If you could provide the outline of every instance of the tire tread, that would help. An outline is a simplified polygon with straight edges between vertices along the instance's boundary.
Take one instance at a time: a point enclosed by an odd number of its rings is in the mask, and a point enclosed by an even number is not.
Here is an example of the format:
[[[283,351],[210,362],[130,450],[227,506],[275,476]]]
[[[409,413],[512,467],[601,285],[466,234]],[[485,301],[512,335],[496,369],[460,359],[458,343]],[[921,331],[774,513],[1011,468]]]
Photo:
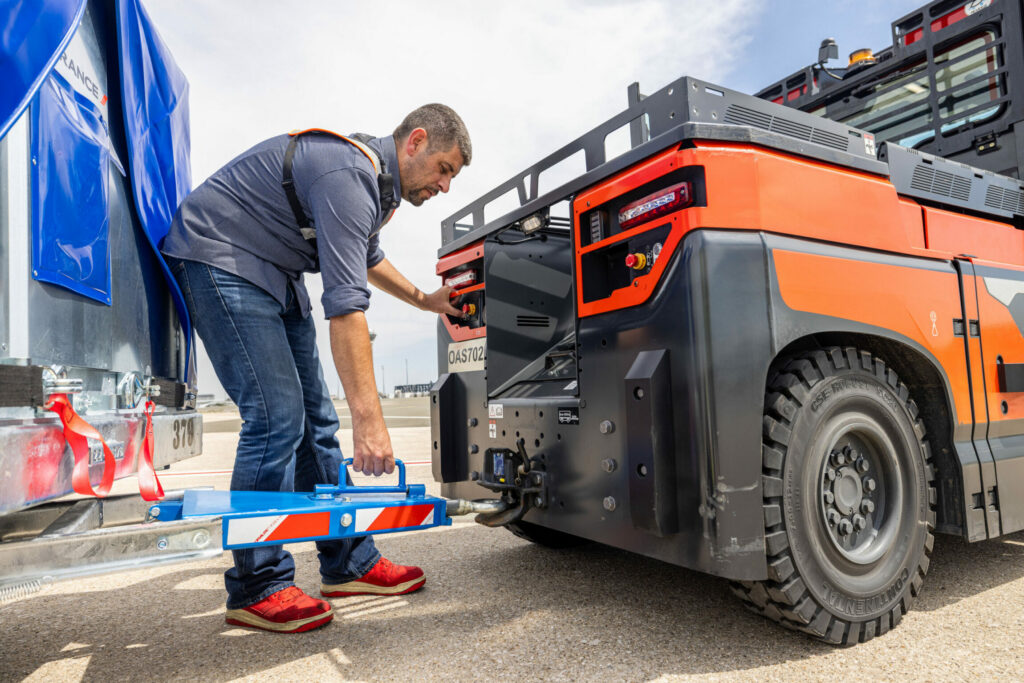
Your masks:
[[[762,452],[765,540],[769,578],[763,581],[733,582],[733,591],[753,611],[792,629],[799,630],[834,645],[852,645],[886,633],[900,623],[912,599],[917,596],[930,565],[934,536],[936,492],[935,471],[917,404],[911,398],[907,387],[884,361],[867,351],[850,346],[832,346],[804,352],[783,360],[770,375],[766,396]],[[864,622],[848,621],[838,618],[819,603],[807,589],[793,562],[788,533],[782,520],[783,470],[787,445],[790,441],[792,421],[816,384],[839,371],[858,367],[891,388],[906,409],[923,454],[928,493],[928,530],[920,562],[910,581],[909,591],[888,613]]]

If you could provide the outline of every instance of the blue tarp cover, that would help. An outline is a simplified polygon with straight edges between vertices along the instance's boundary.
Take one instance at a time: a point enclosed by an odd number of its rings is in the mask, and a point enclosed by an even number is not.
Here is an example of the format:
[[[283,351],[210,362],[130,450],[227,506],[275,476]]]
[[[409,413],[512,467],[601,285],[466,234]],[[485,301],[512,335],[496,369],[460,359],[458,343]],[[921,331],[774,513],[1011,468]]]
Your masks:
[[[34,279],[60,285],[107,305],[111,305],[111,272],[110,265],[108,179],[111,156],[108,129],[99,109],[86,98],[74,91],[65,79],[53,71],[43,84],[32,106],[33,272]]]
[[[46,133],[58,146],[36,156],[51,161],[45,187],[34,191],[36,203],[51,215],[69,219],[67,197],[50,196],[50,190],[89,186],[89,192],[73,215],[75,226],[92,225],[93,237],[78,236],[74,242],[63,240],[64,250],[57,244],[50,245],[70,260],[52,269],[63,277],[74,271],[85,294],[109,302],[109,271],[105,299],[97,293],[105,289],[95,284],[103,275],[97,268],[103,244],[96,227],[101,223],[99,205],[109,170],[100,171],[100,158],[110,150],[95,143],[97,122],[86,106],[79,107],[77,115],[71,104],[80,105],[82,100],[60,94],[60,78],[48,79],[57,60],[66,49],[85,11],[86,0],[0,0],[0,139],[37,95],[61,106],[39,120],[51,124]],[[119,65],[130,180],[139,218],[165,276],[188,343],[184,380],[193,383],[194,369],[190,371],[193,348],[190,319],[181,293],[157,249],[167,232],[174,212],[191,187],[188,105],[188,83],[138,0],[116,0]],[[96,183],[70,178],[70,170],[58,171],[54,162],[73,152],[75,163],[98,170]],[[63,116],[63,128],[56,127]],[[47,92],[39,92],[47,82]]]
[[[86,0],[0,0],[0,139],[26,108],[59,57],[65,49],[80,21],[86,5]]]
[[[140,220],[167,278],[178,314],[188,340],[187,363],[192,359],[192,336],[189,315],[180,290],[159,254],[158,247],[167,232],[177,207],[191,189],[189,120],[188,115],[188,82],[160,37],[139,0],[117,0],[118,35],[124,120],[128,147],[128,162],[135,201]],[[189,380],[188,363],[185,378]]]

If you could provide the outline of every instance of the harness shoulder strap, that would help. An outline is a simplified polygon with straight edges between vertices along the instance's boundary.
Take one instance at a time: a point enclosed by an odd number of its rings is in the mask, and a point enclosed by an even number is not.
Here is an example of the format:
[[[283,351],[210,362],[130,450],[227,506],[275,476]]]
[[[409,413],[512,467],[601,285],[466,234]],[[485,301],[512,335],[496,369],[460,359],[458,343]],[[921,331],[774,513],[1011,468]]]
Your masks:
[[[389,173],[385,163],[366,143],[374,138],[363,133],[349,137],[325,129],[313,128],[289,132],[291,138],[285,153],[282,172],[282,185],[297,224],[306,240],[316,240],[316,235],[312,222],[303,210],[294,186],[293,164],[298,138],[306,134],[331,135],[352,144],[364,154],[371,163],[377,175],[381,205],[386,213],[381,225],[387,224],[399,204],[394,195],[394,177]]]

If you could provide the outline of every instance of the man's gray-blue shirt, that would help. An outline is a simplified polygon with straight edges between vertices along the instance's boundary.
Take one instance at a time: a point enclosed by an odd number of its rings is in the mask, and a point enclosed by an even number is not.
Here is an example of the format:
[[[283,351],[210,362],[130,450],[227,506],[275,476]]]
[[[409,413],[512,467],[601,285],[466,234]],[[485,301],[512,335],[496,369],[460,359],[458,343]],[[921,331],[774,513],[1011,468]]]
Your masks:
[[[194,190],[180,205],[160,250],[168,256],[205,263],[242,277],[268,292],[285,307],[288,287],[292,285],[303,316],[309,315],[310,302],[301,277],[303,272],[316,272],[318,260],[324,287],[322,302],[326,318],[368,309],[370,292],[367,286],[367,271],[384,259],[377,234],[388,212],[382,209],[376,171],[367,156],[351,143],[330,135],[303,135],[298,140],[292,167],[296,194],[305,213],[311,219],[317,238],[314,243],[303,238],[281,183],[284,156],[291,136],[282,134],[258,144],[229,162]],[[394,139],[388,136],[367,143],[393,176],[395,199],[402,197]]]

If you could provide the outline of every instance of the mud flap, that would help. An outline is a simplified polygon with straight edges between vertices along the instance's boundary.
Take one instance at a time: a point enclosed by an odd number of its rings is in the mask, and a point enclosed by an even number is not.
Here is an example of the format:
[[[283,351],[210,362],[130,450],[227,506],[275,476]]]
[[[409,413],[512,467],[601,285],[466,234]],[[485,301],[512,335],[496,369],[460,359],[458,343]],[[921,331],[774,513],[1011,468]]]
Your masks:
[[[624,380],[627,436],[626,459],[630,514],[634,526],[661,537],[678,532],[678,518],[673,429],[673,410],[668,350],[660,349],[639,352]]]
[[[446,373],[441,375],[432,388],[430,394],[431,437],[432,445],[432,473],[435,480],[442,483],[452,483],[468,480],[468,464],[466,418],[466,394],[464,385],[456,373]]]

